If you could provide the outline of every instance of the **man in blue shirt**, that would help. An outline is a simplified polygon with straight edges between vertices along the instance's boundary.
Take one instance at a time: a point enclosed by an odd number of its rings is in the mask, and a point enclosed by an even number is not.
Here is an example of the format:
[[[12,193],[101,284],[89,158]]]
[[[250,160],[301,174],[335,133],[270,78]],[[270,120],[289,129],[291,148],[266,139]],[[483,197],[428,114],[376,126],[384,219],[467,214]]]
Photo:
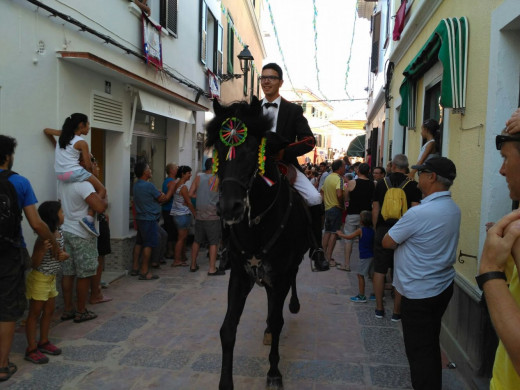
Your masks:
[[[442,385],[441,357],[439,339],[442,317],[453,293],[453,281],[455,274],[453,266],[456,260],[456,251],[458,243],[461,215],[460,209],[451,198],[450,188],[456,176],[456,168],[452,161],[444,157],[434,157],[420,165],[411,167],[419,172],[419,188],[424,196],[421,204],[408,210],[403,216],[385,235],[382,243],[384,248],[394,249],[394,287],[402,296],[401,309],[404,343],[410,367],[413,389],[441,389]]]
[[[21,241],[18,246],[0,239],[0,382],[8,380],[17,370],[16,365],[9,362],[9,355],[14,335],[16,320],[22,316],[26,307],[24,268],[24,263],[22,259],[22,253],[28,256],[25,243],[21,235]],[[48,240],[53,246],[53,253],[56,258],[60,248],[45,222],[41,220],[35,206],[37,200],[29,181],[24,177],[14,173],[8,179],[16,191],[19,209],[23,211],[29,224],[42,240]],[[11,170],[14,160],[15,148],[17,144],[16,139],[0,134],[0,171]]]
[[[150,182],[148,181],[152,176],[152,172],[148,164],[144,163],[137,163],[134,168],[134,173],[138,179],[135,183],[133,189],[133,199],[136,211],[136,220],[138,228],[138,233],[142,241],[142,258],[139,276],[139,280],[152,280],[160,278],[156,275],[152,275],[149,271],[149,266],[152,250],[159,245],[159,227],[158,222],[161,212],[161,208],[160,204],[166,201],[167,197]],[[134,256],[133,273],[138,269],[138,257]]]

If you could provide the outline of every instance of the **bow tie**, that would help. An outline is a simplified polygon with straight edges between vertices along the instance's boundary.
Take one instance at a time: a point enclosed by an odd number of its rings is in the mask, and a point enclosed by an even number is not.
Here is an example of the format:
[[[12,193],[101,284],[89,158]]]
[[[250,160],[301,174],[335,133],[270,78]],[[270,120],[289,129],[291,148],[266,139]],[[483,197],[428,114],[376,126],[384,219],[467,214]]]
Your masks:
[[[278,104],[276,103],[272,103],[266,102],[268,103],[264,103],[263,107],[267,108],[271,107],[278,108]]]

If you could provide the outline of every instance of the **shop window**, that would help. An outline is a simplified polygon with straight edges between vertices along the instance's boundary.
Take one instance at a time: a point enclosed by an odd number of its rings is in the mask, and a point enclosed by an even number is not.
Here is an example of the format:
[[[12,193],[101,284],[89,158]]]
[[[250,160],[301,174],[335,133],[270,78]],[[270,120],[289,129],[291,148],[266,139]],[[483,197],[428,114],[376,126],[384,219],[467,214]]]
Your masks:
[[[134,229],[133,204],[133,185],[136,179],[134,172],[135,163],[143,162],[149,165],[152,171],[152,177],[151,182],[159,189],[161,189],[164,176],[164,168],[166,164],[166,118],[147,113],[143,111],[137,110],[130,153],[130,216],[129,227]]]

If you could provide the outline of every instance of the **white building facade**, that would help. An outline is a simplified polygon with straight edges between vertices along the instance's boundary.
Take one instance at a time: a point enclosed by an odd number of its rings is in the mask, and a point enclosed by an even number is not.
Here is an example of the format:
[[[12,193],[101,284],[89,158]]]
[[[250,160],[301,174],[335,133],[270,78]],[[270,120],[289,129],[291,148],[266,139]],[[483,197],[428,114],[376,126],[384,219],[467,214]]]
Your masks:
[[[218,0],[148,0],[151,14],[147,23],[136,3],[126,0],[59,1],[7,0],[0,3],[0,23],[2,34],[0,64],[0,133],[15,137],[18,142],[14,170],[25,176],[31,181],[39,202],[56,198],[56,181],[54,173],[54,150],[41,131],[46,127],[60,129],[66,117],[75,112],[88,114],[92,131],[86,138],[91,150],[102,166],[102,178],[108,191],[110,223],[115,267],[126,267],[133,235],[132,198],[133,165],[138,161],[146,161],[152,167],[154,184],[160,189],[164,176],[164,166],[169,162],[191,166],[194,171],[198,170],[203,158],[204,114],[210,107],[207,70],[217,74],[222,72],[221,9]],[[151,53],[160,36],[162,66],[155,66],[145,61],[143,45],[146,35]],[[34,239],[25,223],[26,240],[31,247]],[[155,34],[144,34],[144,25]],[[214,16],[209,24],[207,14]],[[162,26],[159,32],[153,25]]]

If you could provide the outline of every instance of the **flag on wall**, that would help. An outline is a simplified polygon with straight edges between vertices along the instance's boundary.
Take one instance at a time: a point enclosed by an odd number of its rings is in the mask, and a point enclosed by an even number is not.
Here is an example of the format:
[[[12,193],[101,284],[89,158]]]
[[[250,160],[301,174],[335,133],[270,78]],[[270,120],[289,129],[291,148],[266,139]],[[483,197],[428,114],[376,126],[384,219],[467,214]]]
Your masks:
[[[142,12],[143,34],[143,49],[146,60],[146,63],[150,63],[160,70],[163,66],[162,55],[161,30],[161,25],[156,25]]]

